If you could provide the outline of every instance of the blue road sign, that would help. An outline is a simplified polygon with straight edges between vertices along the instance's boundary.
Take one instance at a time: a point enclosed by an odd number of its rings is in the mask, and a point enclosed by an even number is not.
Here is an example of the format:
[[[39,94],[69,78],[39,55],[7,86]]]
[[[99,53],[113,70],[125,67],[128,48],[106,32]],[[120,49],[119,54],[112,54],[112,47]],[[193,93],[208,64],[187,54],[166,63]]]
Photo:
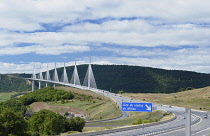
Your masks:
[[[122,102],[122,111],[129,111],[144,112],[152,112],[152,103],[138,103],[126,102]]]

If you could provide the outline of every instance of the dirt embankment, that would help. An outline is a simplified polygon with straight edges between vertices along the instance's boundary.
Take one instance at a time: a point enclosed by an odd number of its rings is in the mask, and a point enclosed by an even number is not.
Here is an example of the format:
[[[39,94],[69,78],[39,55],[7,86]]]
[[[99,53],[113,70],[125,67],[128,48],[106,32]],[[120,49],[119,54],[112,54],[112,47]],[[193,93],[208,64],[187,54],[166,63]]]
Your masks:
[[[36,112],[40,110],[45,109],[51,110],[55,112],[63,113],[64,114],[66,112],[73,112],[75,114],[85,114],[85,113],[78,109],[72,107],[64,106],[49,105],[49,104],[42,102],[37,102],[32,104],[30,105],[32,106],[30,106],[34,112]]]

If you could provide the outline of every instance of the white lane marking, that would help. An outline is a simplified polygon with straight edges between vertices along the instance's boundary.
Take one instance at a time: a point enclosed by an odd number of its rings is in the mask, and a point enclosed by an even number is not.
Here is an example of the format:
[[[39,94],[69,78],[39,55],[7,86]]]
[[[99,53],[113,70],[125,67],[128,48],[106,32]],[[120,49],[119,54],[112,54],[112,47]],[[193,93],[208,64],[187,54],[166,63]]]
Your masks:
[[[191,134],[194,135],[200,133],[209,129],[210,129],[210,127],[208,128],[207,128],[198,132],[196,132],[195,134]]]

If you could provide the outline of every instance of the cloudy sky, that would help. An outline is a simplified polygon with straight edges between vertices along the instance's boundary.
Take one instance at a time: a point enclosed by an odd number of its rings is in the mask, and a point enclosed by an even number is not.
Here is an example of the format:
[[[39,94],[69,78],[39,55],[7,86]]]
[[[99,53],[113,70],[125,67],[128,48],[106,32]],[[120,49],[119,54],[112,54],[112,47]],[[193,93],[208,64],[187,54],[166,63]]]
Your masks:
[[[169,69],[175,69],[193,71],[205,73],[210,73],[210,0],[143,0],[0,0],[0,73],[29,72],[33,71],[33,64],[38,69],[42,64],[42,69],[46,69],[46,64],[53,68],[55,61],[60,67],[64,61],[68,65],[72,65],[76,59],[79,64],[88,62],[88,56],[92,56],[92,62],[98,64],[118,64],[135,65]]]

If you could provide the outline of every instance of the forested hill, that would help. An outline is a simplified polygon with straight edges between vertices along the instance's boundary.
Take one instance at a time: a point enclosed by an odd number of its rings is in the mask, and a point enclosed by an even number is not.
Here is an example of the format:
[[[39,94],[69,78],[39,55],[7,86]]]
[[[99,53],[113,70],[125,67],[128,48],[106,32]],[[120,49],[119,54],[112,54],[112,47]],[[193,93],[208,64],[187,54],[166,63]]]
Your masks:
[[[173,70],[168,70],[146,67],[135,66],[119,65],[92,65],[93,72],[95,77],[98,88],[106,90],[113,92],[117,92],[123,90],[124,92],[143,93],[170,93],[179,91],[181,88],[185,89],[190,87],[195,88],[200,88],[210,86],[210,74],[199,73],[187,71]],[[82,84],[87,70],[88,65],[80,65],[77,66],[80,80]],[[3,83],[4,88],[9,88],[14,88],[10,82],[15,82],[17,81],[10,81],[11,77],[7,76],[8,80],[4,82],[0,80],[0,92]],[[20,87],[25,84],[24,88],[28,88],[27,84],[21,80],[17,83],[16,90],[25,90]],[[71,76],[73,72],[74,67],[72,66],[66,68],[69,79],[70,82]],[[57,68],[59,79],[60,79],[64,68]],[[26,74],[22,74],[18,76],[29,77],[31,76]],[[53,75],[53,70],[50,71],[51,79]],[[15,89],[8,89],[13,91]],[[43,71],[43,77],[45,74]],[[13,75],[16,76],[18,75]],[[44,82],[43,85],[44,87]]]
[[[26,80],[18,74],[0,74],[0,92],[12,92],[14,91],[19,92],[24,91],[31,90],[31,82],[28,80]]]
[[[158,93],[156,92],[165,93],[169,93],[176,92],[183,87],[185,89],[189,87],[196,88],[200,88],[210,86],[210,74],[206,74],[187,71],[173,70],[168,70],[146,67],[135,66],[119,65],[92,65],[92,67],[95,78],[98,88],[114,92],[117,92],[121,90],[127,92],[140,93],[138,92],[147,93]],[[77,67],[81,83],[83,83],[84,78],[87,70],[88,65],[80,65]],[[70,81],[73,70],[74,67],[67,67],[67,73]],[[59,79],[62,74],[63,68],[59,68],[58,71]],[[50,71],[51,77],[52,77],[54,71]]]
[[[136,93],[140,92],[145,93],[155,93],[153,92],[168,93],[176,92],[180,89],[183,88],[185,89],[189,87],[196,88],[200,88],[208,86],[210,86],[210,74],[205,74],[193,72],[186,71],[172,70],[168,70],[153,68],[136,66],[116,65],[93,65],[93,70],[98,88],[101,88],[106,90],[110,90],[110,89],[114,92],[116,92],[120,90],[122,90],[126,92],[132,92]]]

